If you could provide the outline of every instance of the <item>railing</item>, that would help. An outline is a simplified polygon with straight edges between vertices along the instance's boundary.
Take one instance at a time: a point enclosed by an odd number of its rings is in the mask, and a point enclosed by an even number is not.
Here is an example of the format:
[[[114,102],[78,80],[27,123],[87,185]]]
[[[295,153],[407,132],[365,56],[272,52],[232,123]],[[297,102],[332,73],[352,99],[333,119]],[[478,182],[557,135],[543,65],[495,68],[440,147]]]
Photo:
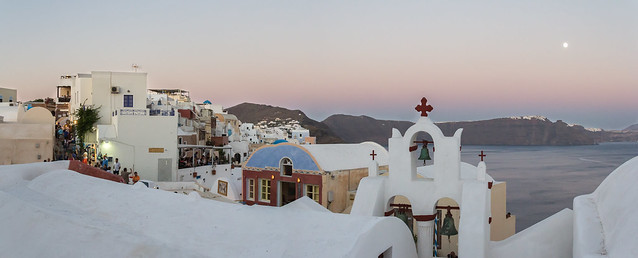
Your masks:
[[[150,116],[175,116],[175,111],[173,110],[150,110]]]
[[[120,109],[119,111],[119,115],[126,116],[146,116],[147,114],[147,110],[145,109]],[[118,113],[114,114],[117,115],[117,114]]]

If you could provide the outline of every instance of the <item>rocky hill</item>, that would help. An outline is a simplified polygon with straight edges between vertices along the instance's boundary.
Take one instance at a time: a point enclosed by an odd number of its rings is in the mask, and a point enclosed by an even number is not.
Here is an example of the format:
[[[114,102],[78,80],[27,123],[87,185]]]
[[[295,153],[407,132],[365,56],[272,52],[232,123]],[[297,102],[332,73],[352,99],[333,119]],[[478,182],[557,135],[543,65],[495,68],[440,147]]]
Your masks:
[[[638,131],[638,124],[633,124],[635,125],[632,125],[624,129],[623,131]]]
[[[638,131],[631,131],[637,124],[622,131],[590,131],[579,125],[569,125],[560,120],[553,122],[544,117],[536,116],[520,117],[500,118],[488,120],[463,122],[451,122],[437,123],[445,135],[451,136],[459,128],[464,128],[462,136],[462,144],[469,145],[589,145],[604,142],[631,141],[638,141]],[[392,128],[397,128],[402,134],[414,123],[407,121],[379,120],[366,116],[356,116],[339,114],[330,116],[323,121],[319,122],[309,118],[301,111],[266,105],[247,103],[243,103],[227,109],[229,113],[236,115],[242,122],[256,123],[260,121],[272,121],[278,118],[284,120],[288,118],[299,121],[299,124],[310,131],[311,136],[316,136],[318,143],[357,143],[365,141],[373,141],[386,146],[388,139],[391,135]]]
[[[462,136],[462,144],[473,145],[590,145],[598,143],[590,132],[583,127],[578,125],[569,125],[560,120],[552,122],[546,118],[535,116],[531,117],[527,117],[523,117],[501,118],[488,120],[468,122],[455,122],[439,123],[438,125],[446,135],[451,135],[459,128],[464,128]]]
[[[256,123],[264,120],[269,121],[273,121],[277,118],[284,120],[288,118],[299,121],[299,124],[310,131],[310,135],[317,137],[317,143],[340,143],[344,142],[341,138],[336,135],[327,125],[311,119],[305,115],[305,113],[299,110],[290,110],[285,108],[272,106],[268,105],[248,103],[243,103],[226,109],[229,113],[235,115],[240,121],[245,122]]]
[[[471,145],[586,145],[598,143],[592,133],[581,126],[575,125],[569,125],[561,121],[552,122],[543,117],[516,117],[512,118],[503,118],[479,121],[463,122],[453,122],[437,123],[445,135],[451,136],[459,128],[464,128],[462,136],[462,144]],[[398,121],[378,120],[365,116],[333,115],[322,122],[327,125],[340,137],[346,142],[374,141],[385,146],[393,128],[398,128],[403,134],[413,123],[405,121]]]
[[[403,133],[414,123],[406,121],[379,120],[366,116],[356,116],[337,114],[326,118],[322,123],[328,126],[335,134],[348,143],[357,143],[367,141],[372,141],[383,145],[387,145],[388,138],[391,138],[391,129],[396,128]]]

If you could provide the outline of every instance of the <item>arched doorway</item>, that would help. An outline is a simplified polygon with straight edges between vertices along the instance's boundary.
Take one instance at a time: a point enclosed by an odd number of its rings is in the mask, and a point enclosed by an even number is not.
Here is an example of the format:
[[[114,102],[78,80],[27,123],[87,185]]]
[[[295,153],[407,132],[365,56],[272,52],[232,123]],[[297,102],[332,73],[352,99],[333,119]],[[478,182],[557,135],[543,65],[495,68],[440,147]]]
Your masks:
[[[460,207],[456,201],[450,198],[444,197],[437,201],[435,208],[436,217],[434,223],[434,233],[433,244],[435,253],[437,257],[446,257],[453,252],[458,256],[458,233],[460,218]]]

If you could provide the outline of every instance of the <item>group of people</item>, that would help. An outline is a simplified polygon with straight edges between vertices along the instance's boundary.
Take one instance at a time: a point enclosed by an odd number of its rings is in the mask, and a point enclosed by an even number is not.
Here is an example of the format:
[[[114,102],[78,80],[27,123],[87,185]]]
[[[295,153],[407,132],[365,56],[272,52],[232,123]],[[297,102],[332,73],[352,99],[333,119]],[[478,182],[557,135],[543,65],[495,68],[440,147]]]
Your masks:
[[[100,168],[105,171],[111,173],[115,175],[119,175],[122,177],[126,184],[130,184],[129,183],[131,179],[134,185],[136,183],[141,179],[137,172],[133,172],[133,174],[131,177],[131,172],[126,168],[122,168],[118,158],[115,158],[115,162],[112,165],[114,166],[109,166],[109,159],[106,153],[103,155],[98,155],[98,162],[94,165],[96,168]],[[83,163],[88,164],[87,153],[84,153]],[[119,174],[121,170],[121,175]]]
[[[76,151],[75,138],[73,128],[69,123],[62,125],[56,123],[56,131],[55,129],[56,137],[55,136],[56,142],[54,146],[54,160],[68,160],[77,158],[75,155]]]
[[[191,157],[187,157],[186,155],[180,158],[178,166],[180,167],[178,168],[188,168],[196,166],[211,165],[215,163],[216,163],[215,157],[213,155],[212,159],[209,154],[205,153],[204,155],[200,155],[197,153],[195,153],[195,158]]]

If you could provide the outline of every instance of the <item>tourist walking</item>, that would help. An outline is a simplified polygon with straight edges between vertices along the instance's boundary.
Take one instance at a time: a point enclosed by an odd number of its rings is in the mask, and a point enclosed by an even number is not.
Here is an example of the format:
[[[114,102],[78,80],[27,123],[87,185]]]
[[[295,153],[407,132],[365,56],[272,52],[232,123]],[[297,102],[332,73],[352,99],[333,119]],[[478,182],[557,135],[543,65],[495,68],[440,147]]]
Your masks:
[[[118,175],[119,175],[120,171],[120,166],[121,166],[117,157],[115,160],[115,162],[113,166],[113,174]]]

